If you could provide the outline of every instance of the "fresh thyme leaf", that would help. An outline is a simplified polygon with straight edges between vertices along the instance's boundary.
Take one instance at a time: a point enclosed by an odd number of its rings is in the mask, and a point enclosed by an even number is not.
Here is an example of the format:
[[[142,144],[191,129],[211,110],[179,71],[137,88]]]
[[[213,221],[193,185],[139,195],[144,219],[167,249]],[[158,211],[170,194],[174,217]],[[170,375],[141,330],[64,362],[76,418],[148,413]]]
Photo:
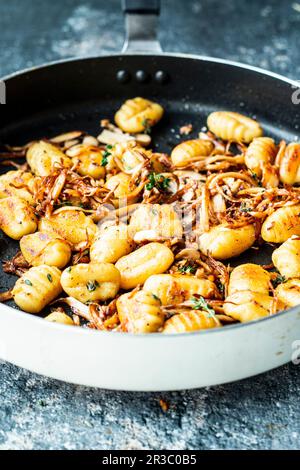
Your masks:
[[[273,287],[277,287],[278,285],[286,282],[287,281],[286,277],[279,274],[278,274],[276,278],[272,281]]]
[[[218,280],[216,284],[217,284],[217,287],[220,293],[223,294],[224,294],[225,290],[225,288],[224,284],[220,281]]]
[[[144,133],[150,135],[152,131],[151,122],[149,119],[144,119],[142,122],[142,124],[144,128]]]
[[[32,287],[33,285],[31,281],[27,279],[23,282],[25,282],[25,284]]]
[[[104,151],[102,160],[101,165],[103,167],[107,166],[108,162],[108,158],[113,154],[110,152],[113,148],[113,146],[111,145],[107,145],[106,148],[106,150]]]
[[[184,265],[179,267],[179,271],[183,274],[193,274],[197,271],[197,267],[192,265]]]
[[[156,300],[160,302],[161,302],[160,298],[156,295],[152,293],[152,297]]]
[[[50,274],[48,274],[47,277],[50,283],[54,282],[53,281],[52,275]]]
[[[248,213],[246,212],[250,212],[253,210],[249,207],[248,207],[246,203],[244,202],[243,201],[240,207],[240,211],[243,212]]]
[[[154,187],[161,191],[164,191],[168,189],[170,183],[170,179],[169,178],[165,178],[164,176],[160,174],[156,174],[152,172],[149,176],[149,183],[147,183],[146,188],[149,191],[153,189]]]
[[[207,312],[209,317],[213,317],[215,314],[215,312],[213,308],[211,307],[210,306],[202,296],[201,296],[198,298],[193,297],[191,300],[192,300],[193,306],[192,308],[195,310],[203,310]]]
[[[89,292],[94,292],[97,288],[98,286],[99,288],[99,283],[96,281],[89,281],[87,284],[87,288]]]
[[[254,179],[257,184],[257,185],[261,187],[262,185],[262,183],[259,178],[257,174],[256,173],[251,171],[251,175],[253,179]]]

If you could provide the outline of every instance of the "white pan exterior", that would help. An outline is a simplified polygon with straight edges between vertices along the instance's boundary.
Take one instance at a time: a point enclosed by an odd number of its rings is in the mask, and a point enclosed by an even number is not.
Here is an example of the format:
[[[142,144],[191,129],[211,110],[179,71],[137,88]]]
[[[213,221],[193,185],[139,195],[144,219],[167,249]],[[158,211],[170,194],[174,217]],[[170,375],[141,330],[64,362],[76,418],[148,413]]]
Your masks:
[[[294,342],[300,339],[300,309],[294,309],[260,321],[191,334],[171,335],[153,334],[133,336],[129,334],[109,333],[54,324],[18,311],[1,304],[0,311],[0,357],[14,364],[37,373],[68,382],[114,390],[147,391],[160,391],[188,389],[224,383],[242,379],[267,371],[289,362],[292,358]]]

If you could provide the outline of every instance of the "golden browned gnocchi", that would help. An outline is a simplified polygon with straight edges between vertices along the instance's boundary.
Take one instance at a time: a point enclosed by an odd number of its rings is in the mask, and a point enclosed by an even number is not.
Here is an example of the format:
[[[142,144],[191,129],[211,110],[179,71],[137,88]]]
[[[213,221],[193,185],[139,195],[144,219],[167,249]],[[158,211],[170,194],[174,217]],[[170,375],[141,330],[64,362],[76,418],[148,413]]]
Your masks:
[[[53,237],[45,233],[37,232],[36,233],[29,235],[23,237],[20,242],[20,249],[26,261],[32,266],[46,265],[51,266],[55,266],[60,269],[64,268],[70,261],[72,252],[69,243],[62,239],[57,237]]]
[[[263,240],[273,243],[282,243],[284,242],[293,235],[300,235],[300,204],[295,205],[282,207],[278,209],[266,218],[262,226],[261,233]]]
[[[110,177],[106,183],[106,188],[107,188],[114,193],[114,197],[118,199],[127,197],[132,192],[134,188],[132,187],[130,175],[121,172],[111,177]],[[131,202],[133,202],[138,199],[136,197],[135,196]]]
[[[109,226],[104,229],[100,233],[96,238],[90,249],[90,258],[93,263],[100,263],[104,262],[109,263],[116,263],[120,258],[129,254],[134,250],[135,245],[129,235],[129,231],[127,225],[118,225],[116,226]]]
[[[62,273],[61,284],[64,291],[70,296],[84,303],[91,301],[103,301],[114,298],[118,293],[120,286],[120,273],[113,264],[107,263],[92,263],[88,264],[80,264],[68,268]]]
[[[157,298],[159,299],[162,305],[178,304],[190,299],[195,295],[202,296],[206,298],[210,298],[217,297],[217,289],[215,284],[211,281],[207,279],[199,279],[191,276],[179,275],[162,274],[160,275],[151,275],[146,281],[143,289],[148,292],[153,294]]]
[[[262,136],[263,132],[258,122],[243,115],[235,112],[221,111],[211,113],[208,117],[207,121],[208,129],[218,137],[227,141],[251,143],[250,142],[255,138]]]
[[[150,101],[143,98],[138,97],[127,101],[115,115],[115,121],[119,128],[126,132],[135,134],[136,133],[144,132],[150,126],[154,125],[161,120],[164,112],[163,108],[158,104]]]
[[[69,168],[72,164],[72,160],[68,157],[56,146],[44,141],[39,142],[35,143],[28,149],[27,156],[27,161],[33,173],[38,176],[49,176],[54,168],[65,167]]]
[[[281,182],[288,185],[293,185],[300,182],[300,143],[292,143],[287,146],[283,155],[280,159],[279,172]]]
[[[207,140],[196,139],[194,140],[189,140],[182,143],[175,147],[171,155],[172,161],[175,167],[179,168],[183,167],[187,167],[195,162],[199,161],[200,157],[205,157],[210,155],[214,148],[213,143]]]
[[[255,227],[252,225],[248,225],[238,228],[230,228],[223,225],[213,226],[208,232],[203,233],[199,238],[199,248],[203,253],[219,260],[228,259],[239,255],[251,247],[256,239]]]
[[[187,311],[174,315],[165,322],[164,327],[162,332],[165,334],[177,334],[209,329],[221,327],[221,323],[215,315],[210,316],[207,312],[199,311]]]
[[[260,266],[255,264],[248,263],[239,266],[234,269],[231,274],[228,289],[228,294],[231,295],[236,292],[245,291],[251,291],[267,295],[269,295],[271,279],[270,273],[264,269]]]
[[[174,256],[171,250],[166,246],[162,244],[153,242],[142,247],[130,254],[121,258],[116,264],[117,269],[120,271],[121,277],[121,287],[126,290],[131,289],[143,284],[151,275],[164,273],[171,265],[174,260]]]
[[[275,143],[273,139],[266,137],[258,137],[253,140],[247,149],[245,153],[245,163],[247,167],[259,177],[263,176],[262,175],[263,169],[266,164],[273,164],[277,153],[277,148]]]
[[[19,240],[25,235],[32,233],[36,231],[38,222],[33,209],[26,201],[17,197],[9,197],[4,199],[0,200],[0,227],[6,235],[15,240]]]
[[[31,173],[22,171],[23,170],[10,171],[5,174],[0,176],[0,200],[9,197],[18,197],[26,201],[31,205],[35,204],[33,193],[34,177]]]
[[[98,147],[87,145],[77,145],[68,150],[66,153],[72,160],[75,165],[77,162],[77,171],[80,175],[85,176],[89,176],[97,180],[105,177],[106,172],[104,162],[104,151]]]
[[[263,294],[259,292],[253,292],[249,290],[247,291],[238,291],[227,297],[224,306],[224,310],[225,314],[243,323],[256,320],[271,315],[284,308],[284,304],[277,299],[266,294]]]
[[[72,210],[65,210],[67,211],[60,212],[49,217],[41,218],[39,224],[39,231],[54,237],[58,236],[75,245],[87,241],[93,241],[98,231],[97,226],[90,217],[86,216],[82,211]]]
[[[275,292],[276,297],[288,308],[289,307],[293,307],[299,305],[300,305],[300,279],[295,278],[297,279],[291,279],[284,283],[278,285]]]
[[[131,333],[150,333],[157,332],[163,325],[165,317],[164,313],[161,311],[160,302],[152,295],[143,291],[139,291],[135,293],[124,294],[118,298],[117,305],[118,313],[123,331]]]
[[[179,217],[173,207],[167,204],[143,204],[133,214],[130,221],[129,230],[133,238],[138,232],[148,231],[150,230],[157,234],[157,239],[167,239],[175,237],[181,239],[183,234],[183,228]]]
[[[20,308],[26,312],[34,314],[39,313],[61,293],[62,289],[60,281],[61,277],[61,272],[58,268],[45,265],[42,265],[37,267],[33,267],[18,280],[12,292],[15,302]]]
[[[70,326],[74,326],[74,321],[66,314],[62,312],[58,311],[54,311],[49,315],[45,317],[45,320],[52,323],[56,323]]]
[[[274,265],[280,273],[283,276],[287,279],[300,277],[300,237],[294,235],[286,241],[278,248],[273,252],[272,256],[272,260]]]

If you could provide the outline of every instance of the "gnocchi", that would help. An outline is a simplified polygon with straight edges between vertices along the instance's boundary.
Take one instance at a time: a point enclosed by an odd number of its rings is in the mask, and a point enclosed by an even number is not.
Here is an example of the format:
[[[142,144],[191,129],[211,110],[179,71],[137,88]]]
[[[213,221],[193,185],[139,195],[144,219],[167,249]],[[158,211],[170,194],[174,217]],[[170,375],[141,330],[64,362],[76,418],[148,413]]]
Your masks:
[[[90,257],[92,262],[95,263],[103,262],[110,263],[115,263],[121,258],[131,253],[134,249],[134,243],[130,237],[128,232],[128,227],[125,225],[118,225],[116,226],[110,226],[105,228],[99,235],[95,240],[91,247],[90,252]]]
[[[238,291],[227,297],[224,306],[224,310],[225,314],[243,323],[260,319],[275,313],[284,308],[284,304],[273,297],[259,292],[253,292],[249,290],[245,290],[243,291]]]
[[[117,308],[121,324],[123,331],[131,333],[150,333],[157,332],[163,325],[165,316],[160,307],[160,302],[147,292],[139,291],[133,294],[131,293],[120,296],[117,302]]]
[[[239,255],[251,247],[254,243],[256,239],[255,227],[252,225],[248,225],[238,228],[230,228],[223,225],[213,226],[208,232],[203,233],[199,238],[199,248],[205,255],[209,255],[219,260],[222,260],[238,256]]]
[[[289,239],[292,235],[296,235],[300,236],[300,204],[292,206],[288,206],[282,207],[278,209],[266,218],[262,226],[261,231],[261,235],[263,239],[268,242],[275,243],[282,243]]]
[[[35,203],[33,195],[34,177],[31,173],[19,170],[17,171],[10,171],[5,174],[0,176],[0,200],[8,197],[19,197],[34,207]]]
[[[41,312],[44,308],[61,294],[62,290],[60,279],[61,279],[61,272],[58,268],[45,265],[42,265],[37,267],[33,267],[20,278],[16,283],[12,292],[15,303],[23,310],[28,313],[37,314]]]
[[[114,197],[118,199],[125,198],[130,195],[134,188],[132,187],[130,175],[120,172],[109,179],[106,184],[106,188],[107,188],[114,193]],[[133,198],[133,202],[138,199],[137,198]]]
[[[69,168],[72,164],[72,160],[68,157],[56,146],[44,141],[39,142],[35,143],[28,149],[27,154],[27,161],[31,169],[32,173],[38,176],[49,176],[54,168],[65,167]]]
[[[300,237],[296,236],[292,236],[273,252],[272,257],[273,264],[277,268],[281,275],[287,279],[300,277]]]
[[[281,182],[288,185],[293,185],[300,182],[300,144],[292,143],[287,146],[283,155],[280,159],[279,172]]]
[[[250,143],[254,139],[262,136],[263,132],[258,122],[243,115],[235,112],[220,111],[214,112],[209,115],[207,121],[208,129],[221,139],[228,141]]]
[[[258,137],[253,140],[250,144],[245,153],[245,163],[248,168],[259,177],[262,177],[263,168],[268,164],[274,163],[277,152],[277,148],[275,143],[273,139],[266,137]]]
[[[37,232],[36,233],[25,236],[20,240],[20,249],[26,261],[32,266],[46,265],[50,266],[54,266],[60,269],[64,268],[70,261],[72,252],[69,243],[60,238],[54,238],[45,233]]]
[[[98,231],[97,226],[90,217],[86,216],[82,211],[72,210],[67,210],[47,217],[41,218],[39,224],[39,231],[54,237],[58,236],[64,239],[74,245],[87,241],[93,241]]]
[[[24,236],[32,233],[36,231],[38,222],[33,209],[26,201],[17,197],[8,197],[0,200],[0,227],[4,233],[13,239],[20,240]]]
[[[139,232],[151,230],[157,234],[157,238],[167,239],[175,237],[181,239],[183,235],[183,229],[181,221],[179,217],[173,208],[173,207],[167,204],[146,204],[140,206],[133,214],[129,226],[129,230],[132,236],[133,236]]]
[[[77,171],[80,175],[85,176],[89,176],[97,180],[105,177],[106,172],[104,164],[104,151],[97,147],[89,145],[78,145],[70,148],[66,153],[68,157],[72,158],[73,163],[76,164],[77,162]]]
[[[270,273],[264,269],[260,266],[255,264],[247,263],[234,268],[231,274],[228,289],[229,296],[235,293],[235,292],[248,291],[256,292],[262,294],[269,295],[271,279]]]
[[[122,289],[131,289],[143,284],[151,275],[164,273],[171,265],[174,260],[174,256],[171,250],[166,246],[159,243],[153,242],[142,247],[130,254],[121,258],[116,264],[117,269],[120,271],[121,277],[121,285]]]
[[[293,307],[300,304],[300,279],[295,278],[297,279],[289,279],[287,282],[279,284],[276,289],[275,295],[279,300],[281,302],[288,308]]]
[[[159,275],[151,275],[146,281],[143,290],[152,294],[159,299],[162,305],[178,304],[190,299],[195,295],[202,296],[206,298],[210,298],[217,297],[217,289],[215,284],[211,281],[207,279],[198,279],[194,277],[183,275],[178,275],[163,274]]]
[[[107,263],[91,263],[89,264],[79,264],[68,268],[62,273],[61,284],[64,291],[70,296],[84,303],[92,301],[105,301],[116,296],[120,287],[120,273],[113,264]]]
[[[221,324],[217,317],[213,315],[209,316],[206,312],[198,311],[188,311],[174,315],[165,322],[164,327],[162,332],[165,334],[177,334],[191,332],[201,330],[216,328],[221,326]]]
[[[206,157],[210,155],[214,148],[213,143],[207,140],[196,139],[186,141],[176,146],[172,152],[171,157],[173,163],[175,167],[179,168],[183,167],[187,167],[195,162],[199,161],[199,157]]]
[[[150,126],[152,126],[159,122],[163,116],[164,112],[163,108],[158,104],[150,101],[143,98],[138,97],[130,100],[127,100],[116,114],[115,117],[115,121],[118,127],[124,131],[132,134],[144,132]]]
[[[56,312],[53,312],[49,315],[45,317],[45,320],[52,323],[56,323],[70,326],[74,326],[74,321],[68,315],[64,313],[59,311],[54,311]]]

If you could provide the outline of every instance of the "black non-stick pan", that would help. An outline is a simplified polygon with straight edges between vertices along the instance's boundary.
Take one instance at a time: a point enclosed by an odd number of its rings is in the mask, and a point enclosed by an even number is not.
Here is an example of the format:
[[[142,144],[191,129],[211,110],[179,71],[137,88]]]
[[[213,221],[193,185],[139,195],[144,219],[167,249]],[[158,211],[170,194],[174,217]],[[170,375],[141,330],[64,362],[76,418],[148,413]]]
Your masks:
[[[292,99],[296,83],[272,73],[229,61],[203,57],[162,53],[156,35],[160,4],[158,0],[125,0],[123,6],[126,17],[127,39],[123,54],[54,63],[16,74],[5,78],[7,102],[0,110],[0,142],[18,145],[34,139],[52,136],[79,128],[97,136],[100,118],[113,118],[115,112],[126,99],[139,96],[156,100],[167,110],[164,119],[154,130],[154,145],[162,151],[170,152],[178,140],[178,130],[183,124],[192,123],[197,132],[205,125],[207,114],[218,109],[236,111],[257,119],[262,123],[266,135],[289,141],[296,140],[299,121],[299,109]],[[248,325],[234,325],[223,329],[186,335],[167,336],[157,335],[138,336],[109,334],[54,325],[3,305],[0,311],[0,352],[3,358],[23,367],[64,380],[103,387],[133,390],[159,390],[188,388],[230,381],[271,369],[290,360],[293,352],[293,342],[300,337],[300,307]],[[3,237],[1,241],[1,258],[10,257],[16,246]],[[9,287],[7,276],[0,275],[1,288]],[[262,261],[269,261],[269,254],[263,249],[259,255]],[[242,260],[254,259],[246,252]]]

